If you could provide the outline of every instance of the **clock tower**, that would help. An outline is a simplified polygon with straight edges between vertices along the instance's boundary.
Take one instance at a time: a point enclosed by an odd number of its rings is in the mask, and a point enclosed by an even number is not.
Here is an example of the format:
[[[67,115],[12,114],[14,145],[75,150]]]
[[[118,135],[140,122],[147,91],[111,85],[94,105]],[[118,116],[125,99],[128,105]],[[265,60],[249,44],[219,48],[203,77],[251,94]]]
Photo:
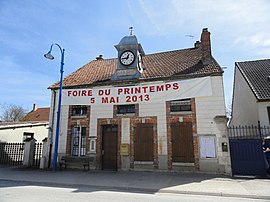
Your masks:
[[[117,48],[118,54],[118,58],[116,71],[112,77],[112,80],[116,81],[119,80],[123,80],[136,79],[140,78],[141,74],[143,70],[142,63],[142,58],[145,54],[143,49],[140,43],[139,44],[136,35],[132,35],[132,29],[131,32],[129,36],[126,36],[122,38],[118,45],[115,45],[116,50]]]

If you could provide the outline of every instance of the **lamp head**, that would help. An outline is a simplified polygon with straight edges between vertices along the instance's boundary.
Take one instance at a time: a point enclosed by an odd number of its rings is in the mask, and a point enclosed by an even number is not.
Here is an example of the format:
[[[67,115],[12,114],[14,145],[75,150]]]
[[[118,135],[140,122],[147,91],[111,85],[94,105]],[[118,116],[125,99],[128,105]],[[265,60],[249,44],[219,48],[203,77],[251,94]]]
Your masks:
[[[51,53],[51,51],[47,52],[49,53],[44,54],[44,57],[48,59],[53,60],[54,58],[54,57]]]

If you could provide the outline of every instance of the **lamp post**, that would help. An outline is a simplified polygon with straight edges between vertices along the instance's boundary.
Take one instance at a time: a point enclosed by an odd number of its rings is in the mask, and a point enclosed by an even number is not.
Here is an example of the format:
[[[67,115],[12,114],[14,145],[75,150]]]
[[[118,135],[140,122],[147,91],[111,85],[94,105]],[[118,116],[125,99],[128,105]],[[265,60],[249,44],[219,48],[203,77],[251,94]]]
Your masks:
[[[55,138],[54,149],[53,166],[53,171],[56,171],[57,167],[58,149],[59,132],[60,128],[60,120],[61,108],[62,90],[63,73],[64,59],[64,55],[65,49],[62,49],[59,44],[55,43],[53,44],[52,44],[48,53],[44,54],[44,57],[48,59],[53,60],[54,58],[55,57],[51,54],[53,46],[55,45],[60,49],[61,55],[60,76],[60,81],[59,96],[58,103],[57,120],[56,131]]]

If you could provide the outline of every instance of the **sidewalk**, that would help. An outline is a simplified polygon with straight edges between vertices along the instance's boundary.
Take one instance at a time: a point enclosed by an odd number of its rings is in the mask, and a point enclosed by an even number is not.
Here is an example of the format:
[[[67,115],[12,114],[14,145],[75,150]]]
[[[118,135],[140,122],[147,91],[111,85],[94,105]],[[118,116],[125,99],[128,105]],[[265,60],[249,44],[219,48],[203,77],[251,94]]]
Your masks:
[[[4,167],[0,165],[0,180],[22,181],[38,185],[62,187],[76,187],[78,192],[79,190],[86,186],[104,190],[119,190],[132,192],[163,193],[171,193],[204,195],[223,196],[249,198],[270,199],[270,179],[234,179],[229,177],[223,176],[204,174],[178,173],[156,172],[147,172],[121,171],[117,172],[99,171],[90,171],[84,172],[80,170],[68,170],[53,172],[54,171],[49,171],[26,169],[15,167]]]

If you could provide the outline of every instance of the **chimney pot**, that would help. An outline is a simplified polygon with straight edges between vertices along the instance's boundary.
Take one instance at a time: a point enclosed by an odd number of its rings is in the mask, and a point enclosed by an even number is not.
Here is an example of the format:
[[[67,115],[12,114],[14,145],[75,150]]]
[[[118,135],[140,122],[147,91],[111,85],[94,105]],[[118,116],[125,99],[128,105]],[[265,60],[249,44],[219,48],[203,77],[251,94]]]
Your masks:
[[[96,57],[96,60],[103,60],[103,55],[98,55],[100,56]]]
[[[208,28],[203,28],[202,32],[203,31],[204,32],[208,32]]]
[[[36,111],[38,109],[38,105],[37,104],[33,104],[33,110],[31,111]]]
[[[195,49],[196,48],[199,48],[201,46],[201,42],[200,41],[196,41],[194,44]]]

